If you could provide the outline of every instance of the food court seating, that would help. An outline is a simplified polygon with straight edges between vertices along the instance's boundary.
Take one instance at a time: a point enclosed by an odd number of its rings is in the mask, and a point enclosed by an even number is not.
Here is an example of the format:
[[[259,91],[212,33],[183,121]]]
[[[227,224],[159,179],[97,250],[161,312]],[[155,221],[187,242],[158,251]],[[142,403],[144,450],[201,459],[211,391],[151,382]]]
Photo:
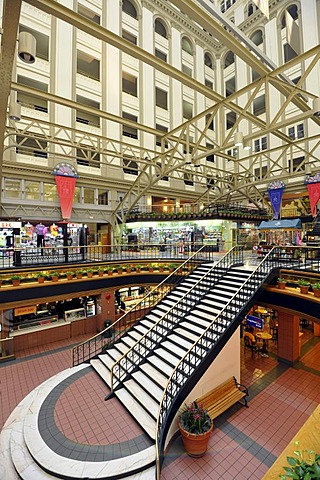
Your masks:
[[[244,353],[246,353],[246,349],[251,350],[252,358],[254,358],[256,353],[260,354],[262,344],[253,343],[251,339],[249,337],[245,336],[244,337]]]

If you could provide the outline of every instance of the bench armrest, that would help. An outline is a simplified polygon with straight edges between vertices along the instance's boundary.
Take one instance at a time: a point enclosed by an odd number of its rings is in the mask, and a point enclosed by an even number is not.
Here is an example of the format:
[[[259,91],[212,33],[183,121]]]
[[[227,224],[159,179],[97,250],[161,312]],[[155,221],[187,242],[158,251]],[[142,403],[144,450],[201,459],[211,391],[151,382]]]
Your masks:
[[[248,388],[245,385],[241,384],[238,382],[237,381],[235,377],[233,377],[236,385],[237,387],[238,388],[249,396]]]

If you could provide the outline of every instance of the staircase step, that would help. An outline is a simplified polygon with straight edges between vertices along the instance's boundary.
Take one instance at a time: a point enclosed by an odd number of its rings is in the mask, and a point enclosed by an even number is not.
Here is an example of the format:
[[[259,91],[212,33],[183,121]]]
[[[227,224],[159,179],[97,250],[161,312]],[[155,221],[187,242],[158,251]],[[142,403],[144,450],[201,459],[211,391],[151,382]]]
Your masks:
[[[148,413],[152,417],[156,420],[158,415],[159,407],[159,403],[143,388],[141,386],[133,377],[132,379],[125,381],[123,385],[130,393]]]
[[[162,398],[164,391],[164,390],[159,387],[153,380],[142,371],[138,370],[132,374],[133,378],[149,393],[158,404],[159,404]]]
[[[169,337],[167,337],[171,342],[172,340],[175,344],[179,345],[187,350],[189,350],[193,344],[195,342],[189,341],[187,340],[174,333],[171,334],[167,336]],[[174,330],[174,332],[177,332],[177,330]]]
[[[168,352],[172,352],[178,357],[180,358],[176,359],[176,365],[178,362],[180,360],[178,359],[183,357],[188,349],[186,348],[181,348],[177,345],[168,340],[164,340],[161,344],[163,347],[167,348]]]
[[[124,387],[115,391],[117,397],[126,408],[136,420],[141,427],[148,434],[150,438],[155,439],[156,422],[137,401],[132,396]]]
[[[165,360],[162,359],[161,355],[155,354],[157,355],[152,355],[148,356],[148,362],[155,368],[159,370],[159,372],[162,372],[169,377],[171,376],[174,367]],[[157,352],[160,353],[162,352]]]
[[[179,358],[178,358],[170,353],[165,349],[161,347],[159,347],[155,349],[154,352],[160,359],[172,366],[175,367],[179,361]],[[170,344],[171,346],[172,349],[172,344]]]
[[[148,363],[144,363],[140,365],[140,369],[144,372],[151,378],[160,386],[164,388],[166,386],[168,379],[169,378],[165,376],[156,369],[152,364]]]
[[[133,330],[128,331],[128,335],[129,335],[137,341],[140,340],[143,335],[135,329]]]
[[[94,369],[109,387],[110,387],[111,384],[110,379],[111,378],[110,373],[110,369],[99,359],[94,359],[90,360],[90,363]]]
[[[174,332],[189,338],[193,343],[197,341],[199,337],[206,329],[207,328],[202,327],[202,328],[193,324],[191,325],[186,322],[182,322],[184,323],[181,323],[179,328],[174,329]],[[185,329],[188,328],[192,329],[192,331],[197,333],[193,333],[190,331]],[[184,327],[186,328],[181,328]]]

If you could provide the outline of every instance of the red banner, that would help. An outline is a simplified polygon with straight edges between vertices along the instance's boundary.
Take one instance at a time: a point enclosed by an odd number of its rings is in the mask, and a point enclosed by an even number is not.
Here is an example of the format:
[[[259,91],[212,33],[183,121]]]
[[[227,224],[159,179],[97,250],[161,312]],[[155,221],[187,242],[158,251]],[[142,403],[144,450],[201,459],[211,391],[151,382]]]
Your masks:
[[[311,211],[312,215],[316,217],[316,206],[318,202],[320,199],[320,182],[315,182],[317,183],[311,183],[307,184],[307,185],[309,196]]]
[[[62,216],[63,220],[70,219],[71,215],[73,202],[76,179],[75,177],[56,175],[55,177],[58,194],[60,202]]]

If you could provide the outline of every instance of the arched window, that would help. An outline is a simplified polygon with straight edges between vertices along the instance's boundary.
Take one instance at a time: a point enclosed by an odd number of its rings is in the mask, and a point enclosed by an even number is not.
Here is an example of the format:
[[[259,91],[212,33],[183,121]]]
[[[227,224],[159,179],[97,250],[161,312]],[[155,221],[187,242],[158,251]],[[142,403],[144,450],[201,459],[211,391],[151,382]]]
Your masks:
[[[234,53],[231,51],[229,51],[226,55],[224,63],[224,68],[226,68],[235,62],[235,60]]]
[[[194,55],[193,54],[192,44],[191,43],[187,37],[183,37],[181,42],[181,46],[182,50],[190,54],[190,55]]]
[[[129,0],[123,0],[122,7],[122,11],[127,14],[136,19],[137,19],[137,11],[133,3]]]
[[[247,15],[248,17],[254,14],[254,13],[258,8],[257,6],[251,3],[249,3],[247,9]]]
[[[204,61],[205,65],[211,69],[213,69],[213,64],[211,56],[207,53],[205,53],[204,57]]]
[[[286,10],[293,19],[294,21],[298,19],[298,9],[296,5],[290,5]],[[285,28],[286,26],[286,15],[285,13],[282,17],[281,24],[281,28]]]
[[[263,35],[261,30],[257,30],[252,34],[250,38],[251,38],[252,42],[257,46],[261,45],[263,42]]]
[[[156,19],[155,22],[155,32],[161,36],[165,38],[167,38],[167,31],[165,26],[161,20],[160,19]]]

